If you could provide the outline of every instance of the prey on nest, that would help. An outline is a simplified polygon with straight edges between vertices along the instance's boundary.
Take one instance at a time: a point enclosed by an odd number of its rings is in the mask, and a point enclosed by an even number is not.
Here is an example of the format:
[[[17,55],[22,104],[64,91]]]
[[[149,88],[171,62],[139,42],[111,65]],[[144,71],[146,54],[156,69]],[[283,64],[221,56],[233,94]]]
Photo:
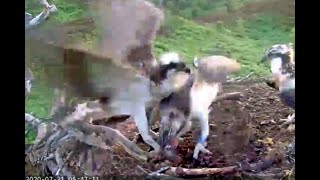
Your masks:
[[[276,44],[267,50],[261,61],[262,62],[271,61],[271,80],[268,84],[275,88],[279,90],[280,98],[283,104],[295,110],[295,69],[294,52],[293,47],[291,43],[287,44]],[[280,121],[284,121],[283,125],[290,125],[295,122],[295,113],[291,115],[289,115],[287,119],[283,119]]]
[[[193,130],[193,137],[200,137],[196,140],[197,144],[194,150],[193,158],[197,159],[200,152],[209,153],[211,152],[205,148],[208,135],[209,135],[209,118],[210,106],[217,96],[219,91],[221,90],[221,83],[227,81],[227,76],[240,70],[240,64],[233,60],[223,56],[209,56],[196,61],[194,64],[197,68],[189,76],[185,76],[185,83],[178,91],[174,92],[169,96],[161,100],[160,105],[160,115],[161,119],[160,124],[160,143],[165,155],[169,158],[175,158],[175,149],[177,148],[178,142],[181,136],[190,131],[192,126],[196,129],[194,123],[200,123],[200,128],[201,130],[200,135],[195,134],[196,130]]]
[[[152,49],[153,41],[163,19],[163,13],[152,4],[146,1],[140,0],[123,1],[115,0],[94,0],[89,2],[89,6],[92,13],[92,18],[101,33],[97,46],[92,50],[67,42],[67,32],[61,27],[50,27],[50,29],[37,29],[26,32],[26,37],[25,41],[26,45],[26,63],[34,63],[37,59],[40,64],[44,65],[47,75],[47,81],[50,86],[62,90],[70,97],[88,98],[94,100],[98,99],[101,101],[92,101],[86,105],[82,104],[76,110],[81,116],[88,112],[92,112],[98,109],[104,111],[104,118],[120,115],[128,115],[132,116],[144,141],[154,149],[154,153],[160,152],[160,145],[151,137],[146,114],[146,109],[154,104],[157,104],[162,98],[179,89],[179,85],[175,84],[177,76],[190,73],[190,69],[186,67],[185,63],[179,62],[172,62],[165,64],[158,64],[152,53]],[[65,128],[70,122],[63,122],[59,124]],[[126,150],[134,149],[127,146]],[[77,120],[81,118],[77,116]]]

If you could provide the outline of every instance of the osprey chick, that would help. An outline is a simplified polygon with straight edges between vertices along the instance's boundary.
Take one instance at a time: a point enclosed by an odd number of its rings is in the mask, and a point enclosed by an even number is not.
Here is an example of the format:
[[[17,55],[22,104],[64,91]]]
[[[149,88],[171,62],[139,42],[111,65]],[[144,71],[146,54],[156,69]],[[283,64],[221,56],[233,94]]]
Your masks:
[[[283,104],[295,110],[295,70],[294,51],[291,43],[288,44],[277,44],[268,49],[265,54],[261,61],[264,62],[270,60],[271,64],[271,69],[272,77],[276,85],[275,87],[279,90],[280,94],[280,98]],[[295,122],[295,113],[286,119],[280,121],[285,121],[284,125],[290,124]]]
[[[193,158],[197,160],[199,152],[210,153],[210,151],[205,148],[207,136],[209,135],[209,118],[210,106],[217,96],[217,95],[220,90],[221,83],[226,81],[229,74],[236,72],[240,70],[240,64],[233,60],[223,56],[211,56],[197,60],[197,69],[189,77],[184,86],[180,88],[180,89],[161,101],[160,106],[161,121],[160,124],[160,136],[162,140],[160,144],[161,146],[168,155],[173,155],[172,151],[176,148],[177,139],[190,130],[192,122],[193,123],[199,120],[200,124],[201,133],[197,142],[197,144],[194,150]]]

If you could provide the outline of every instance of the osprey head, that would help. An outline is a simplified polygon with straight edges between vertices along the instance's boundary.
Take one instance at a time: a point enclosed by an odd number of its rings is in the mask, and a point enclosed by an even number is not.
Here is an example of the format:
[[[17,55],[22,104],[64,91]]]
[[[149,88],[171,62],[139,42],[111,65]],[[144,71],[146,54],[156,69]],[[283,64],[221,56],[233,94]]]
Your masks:
[[[291,43],[287,43],[289,44],[276,44],[274,45],[266,51],[264,56],[262,57],[261,62],[265,62],[272,59],[277,58],[281,58],[283,62],[281,63],[285,64],[289,63],[294,64],[294,55],[293,44]]]
[[[165,53],[160,56],[159,63],[153,70],[153,72],[151,74],[150,79],[157,84],[161,84],[162,82],[171,78],[173,78],[179,74],[184,73],[190,74],[191,73],[191,69],[187,67],[186,63],[185,63],[177,53],[173,52],[168,52],[170,53]]]
[[[167,52],[169,53],[165,53],[160,56],[159,60],[159,64],[162,65],[166,65],[172,63],[170,62],[174,63],[178,63],[182,61],[181,60],[179,54],[175,52]]]
[[[271,70],[272,74],[276,75],[277,74],[289,73],[293,74],[294,72],[294,68],[295,64],[294,59],[294,52],[292,43],[287,43],[289,44],[276,44],[274,45],[265,52],[265,54],[261,60],[262,63],[270,60],[271,64]]]
[[[178,145],[179,141],[177,137],[176,136],[186,124],[187,123],[187,119],[184,113],[181,111],[173,107],[166,107],[160,111],[161,120],[160,121],[160,143],[161,149],[162,149],[165,156],[170,159],[175,157],[176,153],[176,149]]]
[[[198,62],[198,57],[195,56],[193,61],[193,65],[194,67],[198,67],[199,63]]]

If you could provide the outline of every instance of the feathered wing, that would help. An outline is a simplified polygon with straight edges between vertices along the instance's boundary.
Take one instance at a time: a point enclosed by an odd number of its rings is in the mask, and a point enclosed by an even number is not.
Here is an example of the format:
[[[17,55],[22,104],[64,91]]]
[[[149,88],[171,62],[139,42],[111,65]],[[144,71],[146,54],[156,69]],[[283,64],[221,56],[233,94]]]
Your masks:
[[[149,48],[155,38],[156,33],[160,26],[160,24],[163,19],[163,13],[149,2],[142,0],[93,0],[91,4],[90,2],[91,12],[93,12],[93,17],[96,24],[101,33],[102,39],[100,43],[100,47],[102,53],[117,60],[133,62],[138,60],[136,58],[132,59],[129,56],[134,52],[131,52],[139,48]],[[149,59],[142,59],[145,57],[140,57],[142,61],[149,61]]]
[[[38,62],[44,65],[48,76],[47,81],[55,87],[66,87],[78,96],[99,96],[118,91],[128,86],[137,79],[137,74],[145,75],[154,65],[154,60],[151,50],[153,40],[163,18],[162,12],[146,1],[140,0],[92,0],[89,5],[96,26],[101,34],[101,38],[94,50],[90,50],[80,46],[68,42],[68,37],[67,32],[63,27],[59,26],[43,28],[26,32],[25,50],[27,63]]]
[[[209,56],[198,60],[198,66],[197,79],[202,80],[208,83],[219,82],[224,82],[227,80],[227,76],[232,73],[234,73],[240,70],[240,64],[234,60],[226,57],[224,56]]]

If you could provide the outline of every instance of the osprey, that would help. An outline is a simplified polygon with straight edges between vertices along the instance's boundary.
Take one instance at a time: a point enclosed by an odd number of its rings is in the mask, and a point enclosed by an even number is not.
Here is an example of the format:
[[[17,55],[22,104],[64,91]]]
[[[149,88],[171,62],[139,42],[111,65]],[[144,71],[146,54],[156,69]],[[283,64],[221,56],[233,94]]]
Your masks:
[[[159,61],[160,64],[163,65],[171,63],[169,62],[177,63],[181,61],[180,59],[181,59],[178,53],[174,52],[169,52],[171,53],[166,53],[160,56]]]
[[[91,15],[97,29],[100,33],[100,38],[96,46],[91,50],[78,44],[68,42],[68,33],[62,26],[52,26],[48,28],[39,28],[26,31],[25,41],[26,63],[32,63],[37,62],[43,65],[47,76],[47,82],[51,87],[56,88],[63,89],[67,95],[82,98],[99,99],[103,99],[102,106],[109,118],[115,115],[128,115],[132,116],[144,141],[153,148],[156,153],[160,151],[160,145],[150,136],[146,113],[146,109],[180,87],[175,84],[177,75],[182,74],[190,73],[190,71],[183,62],[169,62],[165,64],[158,64],[152,53],[152,44],[155,38],[156,33],[163,19],[163,13],[152,4],[143,0],[91,0],[89,4]]]
[[[293,47],[291,43],[288,44],[277,44],[268,49],[265,54],[261,61],[264,62],[270,59],[271,65],[271,69],[272,77],[276,85],[275,88],[279,89],[280,98],[283,104],[295,110],[295,69],[294,52]],[[290,124],[295,122],[295,114],[292,115],[288,115],[290,116],[286,119],[280,121],[285,121],[284,125],[285,124]]]
[[[205,148],[207,138],[209,134],[209,118],[210,106],[217,96],[218,93],[221,89],[221,83],[227,81],[227,76],[240,70],[240,64],[233,60],[224,56],[211,56],[200,59],[195,58],[194,64],[198,67],[191,75],[185,77],[184,85],[178,90],[160,101],[160,115],[161,119],[160,124],[160,144],[166,156],[172,158],[174,151],[177,146],[178,139],[183,135],[189,131],[193,123],[200,123],[201,132],[194,150],[193,158],[197,160],[199,152],[210,153],[210,151]]]

